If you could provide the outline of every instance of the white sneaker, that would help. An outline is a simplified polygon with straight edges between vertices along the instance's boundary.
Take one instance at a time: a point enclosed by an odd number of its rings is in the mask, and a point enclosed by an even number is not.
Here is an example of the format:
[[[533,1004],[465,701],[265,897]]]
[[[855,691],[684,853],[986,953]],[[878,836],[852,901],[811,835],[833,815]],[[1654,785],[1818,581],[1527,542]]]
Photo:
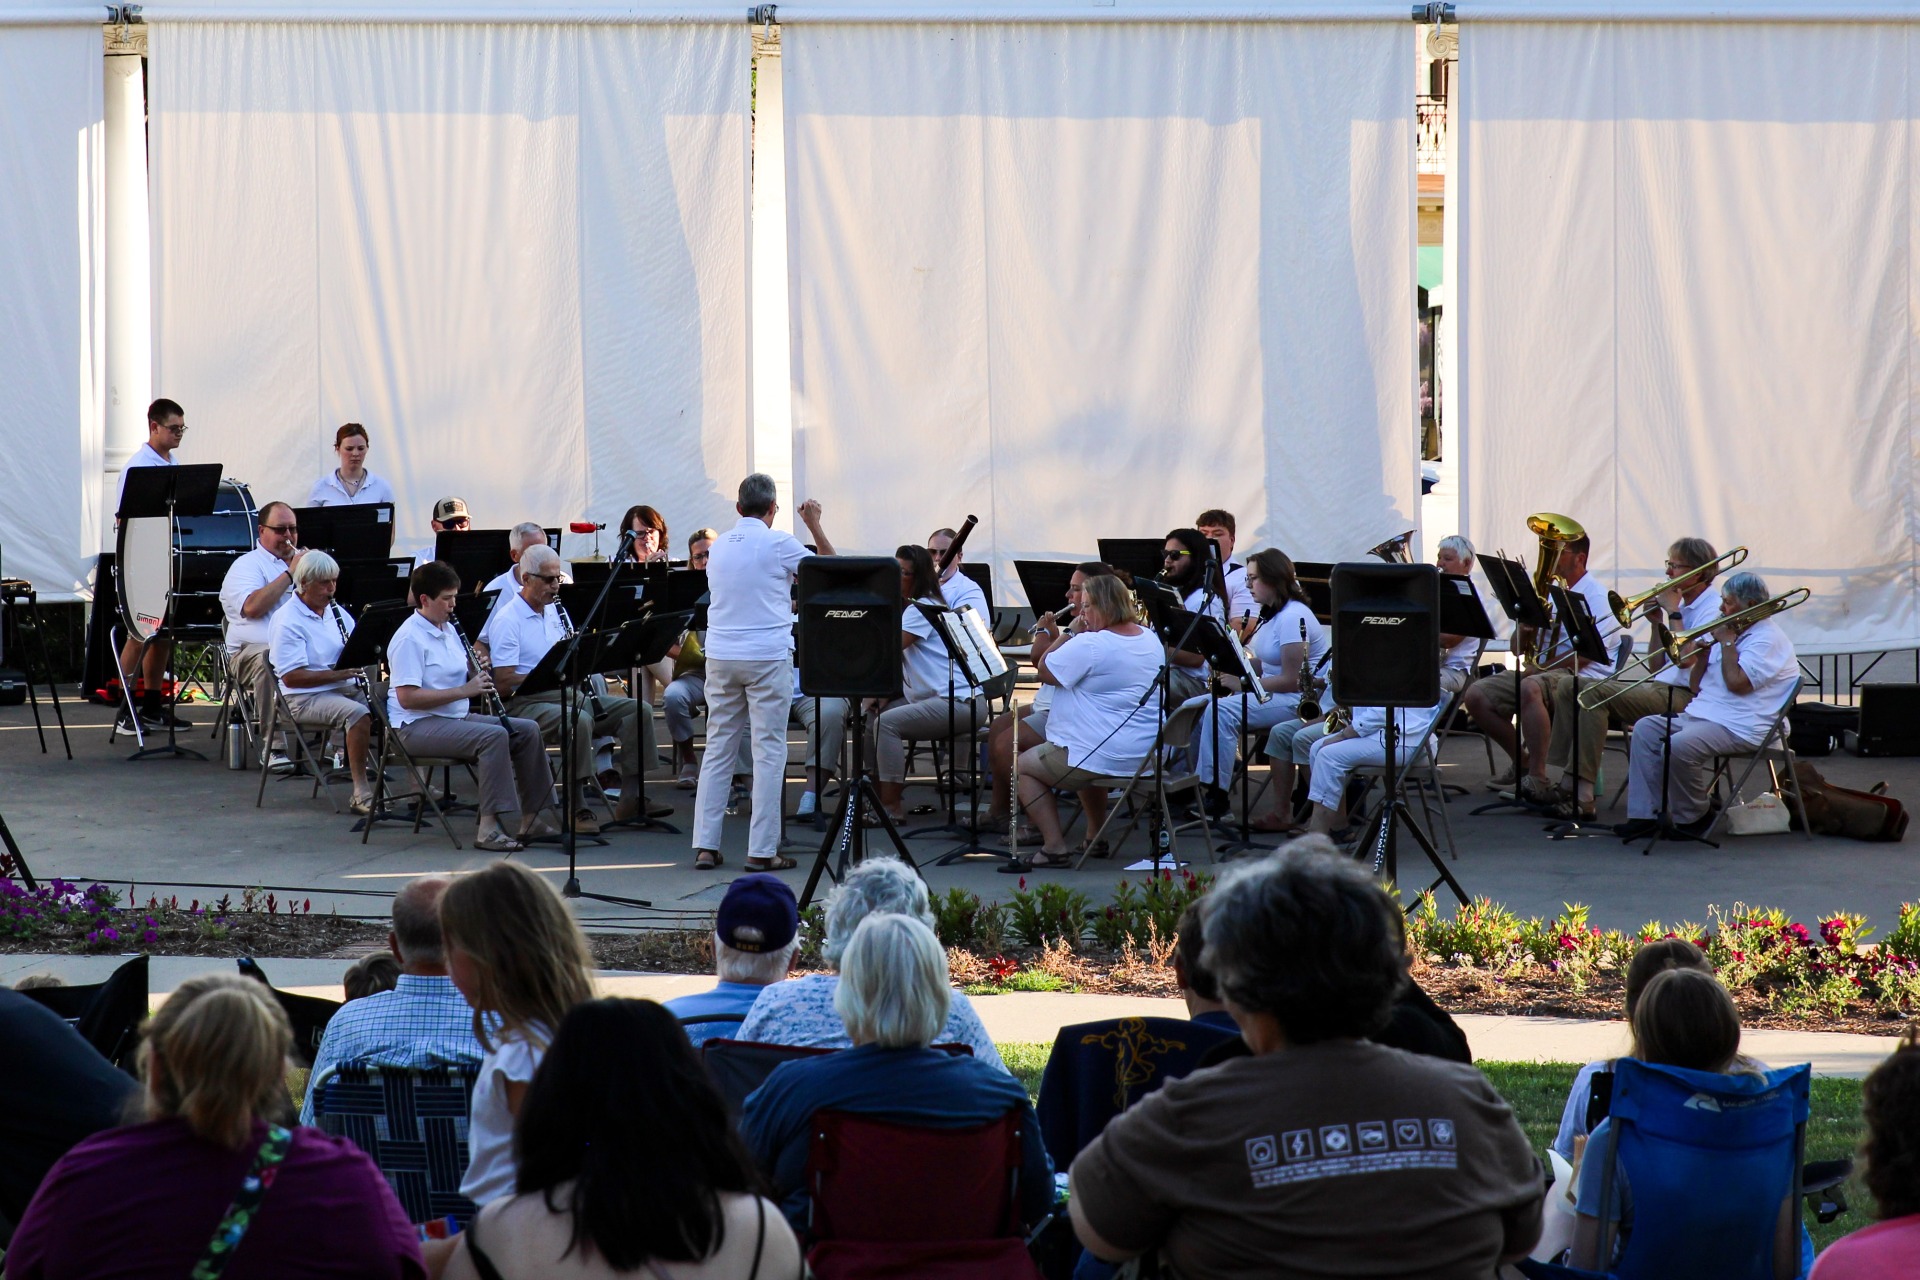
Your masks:
[[[817,799],[814,791],[808,790],[801,795],[796,813],[800,817],[811,817],[817,812]]]

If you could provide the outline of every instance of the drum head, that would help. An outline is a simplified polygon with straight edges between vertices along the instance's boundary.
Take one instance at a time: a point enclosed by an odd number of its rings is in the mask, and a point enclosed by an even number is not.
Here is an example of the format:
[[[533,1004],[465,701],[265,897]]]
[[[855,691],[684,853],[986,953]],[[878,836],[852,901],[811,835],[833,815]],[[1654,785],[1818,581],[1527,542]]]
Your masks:
[[[120,525],[116,561],[122,618],[131,636],[142,641],[150,639],[165,624],[173,581],[173,538],[170,518],[161,516],[125,519]]]

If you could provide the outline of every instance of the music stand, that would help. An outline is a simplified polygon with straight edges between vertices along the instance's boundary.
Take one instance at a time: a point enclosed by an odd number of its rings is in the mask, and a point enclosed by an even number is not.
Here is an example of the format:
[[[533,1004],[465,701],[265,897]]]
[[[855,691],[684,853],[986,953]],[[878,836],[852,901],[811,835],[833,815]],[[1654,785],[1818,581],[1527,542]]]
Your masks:
[[[604,591],[607,599],[600,610],[599,629],[609,631],[646,617],[653,609],[654,603],[642,597],[643,585],[623,578],[615,585],[604,581],[598,585],[575,583],[559,587],[557,599],[569,616],[588,616]]]
[[[223,469],[219,463],[132,468],[124,472],[118,519],[166,518],[172,527],[180,518],[213,514]],[[204,761],[207,756],[177,743],[178,683],[168,695],[163,681],[163,713],[167,721],[167,744],[140,747],[127,758],[137,760],[158,756],[185,757]],[[174,590],[169,589],[167,615],[151,636],[141,642],[140,663],[150,645],[173,639]],[[122,689],[133,724],[139,727],[139,714],[123,672]]]
[[[1332,604],[1331,581],[1333,566],[1332,562],[1317,562],[1295,561],[1296,578],[1307,594],[1309,606],[1318,621],[1325,625],[1332,622]]]
[[[339,575],[334,599],[344,608],[357,612],[375,603],[405,602],[412,565],[410,557],[401,559],[361,561],[339,560]]]
[[[335,661],[338,670],[382,668],[393,635],[413,612],[410,600],[401,599],[371,603],[359,614],[340,654]],[[386,774],[384,768],[374,768],[374,794],[369,812],[349,829],[359,833],[382,821],[417,822],[421,800],[416,796],[413,807],[406,813],[388,812],[386,802]],[[392,730],[383,711],[375,715],[375,722],[384,732]],[[444,799],[443,807],[451,811],[455,799],[449,793]]]
[[[509,530],[440,530],[436,536],[434,558],[453,567],[469,593],[476,592],[513,565]]]
[[[1580,718],[1579,710],[1580,668],[1584,662],[1611,663],[1612,657],[1599,633],[1586,599],[1555,582],[1548,588],[1555,614],[1572,643],[1568,669],[1573,681],[1574,716],[1571,747],[1572,759],[1577,762],[1580,752]],[[1611,833],[1611,827],[1585,828],[1577,818],[1557,821],[1547,828],[1551,839],[1557,840]],[[1576,814],[1579,806],[1576,781],[1576,793],[1573,798]]]
[[[1161,538],[1101,538],[1097,540],[1098,558],[1112,567],[1126,571],[1137,580],[1157,578],[1163,566],[1166,541]]]
[[[925,616],[948,654],[948,687],[947,691],[949,764],[946,823],[905,832],[907,838],[946,832],[964,837],[964,842],[937,858],[934,865],[943,866],[975,853],[1005,859],[1015,851],[1003,852],[980,843],[978,812],[980,771],[976,760],[970,771],[969,818],[964,828],[957,820],[957,798],[952,780],[959,753],[952,746],[959,739],[955,704],[957,689],[956,672],[984,694],[985,683],[1008,672],[1008,663],[993,641],[991,630],[969,605],[957,610],[913,601],[913,605]],[[970,705],[969,736],[970,751],[978,742],[979,721],[977,707]]]
[[[339,561],[381,561],[389,558],[393,541],[393,503],[375,503],[350,505],[294,508],[294,514],[299,530],[299,543],[303,548],[323,550]]]
[[[67,759],[73,758],[62,706],[47,651],[44,625],[37,603],[37,591],[27,580],[0,578],[0,618],[10,611],[22,611],[30,618],[39,654],[39,676],[44,681],[58,724]],[[32,662],[23,655],[21,665],[25,673],[28,696],[42,753],[48,754]],[[16,613],[15,637],[19,636],[19,617]],[[4,833],[4,820],[0,818],[0,833]]]
[[[1251,655],[1235,635],[1214,616],[1201,615],[1187,642],[1206,659],[1213,670],[1233,675],[1240,679],[1241,725],[1243,730],[1248,722],[1250,700],[1258,689],[1258,699],[1263,705],[1272,698],[1250,660]],[[1239,770],[1241,782],[1241,810],[1238,839],[1229,839],[1216,851],[1223,854],[1246,850],[1266,850],[1278,847],[1253,841],[1247,810],[1249,778],[1245,770]],[[1217,753],[1219,744],[1219,696],[1215,694],[1207,711],[1210,722],[1210,739]],[[1239,745],[1235,742],[1236,763]]]
[[[1075,563],[1017,560],[1013,562],[1015,571],[1035,618],[1049,612],[1059,615],[1067,610],[1071,576],[1076,570]]]
[[[1518,800],[1520,781],[1526,772],[1523,716],[1521,712],[1524,656],[1517,645],[1522,627],[1537,632],[1549,627],[1550,620],[1545,608],[1533,588],[1531,577],[1520,562],[1489,553],[1478,558],[1501,609],[1514,625],[1514,640],[1510,651],[1513,662],[1513,682],[1515,698],[1515,799],[1490,802],[1470,811],[1470,816],[1506,812],[1532,815],[1537,811]]]

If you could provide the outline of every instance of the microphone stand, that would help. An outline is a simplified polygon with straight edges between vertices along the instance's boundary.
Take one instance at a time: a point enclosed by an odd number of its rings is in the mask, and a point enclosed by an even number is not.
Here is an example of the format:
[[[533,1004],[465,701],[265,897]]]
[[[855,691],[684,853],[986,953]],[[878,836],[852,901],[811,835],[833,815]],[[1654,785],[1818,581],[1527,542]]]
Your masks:
[[[641,900],[583,893],[577,873],[577,833],[571,793],[574,753],[577,749],[575,723],[577,689],[569,690],[570,681],[562,681],[561,690],[562,817],[561,844],[568,860],[568,875],[562,890],[563,898],[587,898],[619,905],[646,907],[652,904]],[[629,559],[637,532],[624,529],[599,594],[580,625],[566,641],[561,666],[563,673],[571,675],[581,636],[595,625],[624,564]],[[641,813],[645,813],[644,780],[649,761],[640,761],[638,767]],[[642,700],[636,714],[651,714],[651,706]]]
[[[1666,685],[1666,706],[1662,769],[1662,794],[1657,826],[1646,838],[1647,844],[1641,851],[1643,856],[1649,856],[1655,843],[1660,840],[1701,842],[1715,849],[1720,847],[1718,842],[1709,839],[1703,834],[1696,834],[1681,829],[1670,817],[1671,741],[1675,728],[1675,714],[1673,706],[1674,684],[1665,681]]]

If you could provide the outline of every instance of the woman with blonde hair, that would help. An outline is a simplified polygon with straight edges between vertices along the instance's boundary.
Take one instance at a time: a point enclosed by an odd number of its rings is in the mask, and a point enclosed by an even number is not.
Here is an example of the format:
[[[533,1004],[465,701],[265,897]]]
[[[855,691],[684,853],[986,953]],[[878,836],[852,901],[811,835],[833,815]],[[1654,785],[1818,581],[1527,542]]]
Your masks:
[[[469,1137],[470,1161],[460,1192],[479,1205],[514,1192],[516,1172],[512,1146],[514,1121],[528,1086],[567,1011],[592,998],[591,957],[586,939],[559,895],[531,869],[502,859],[473,874],[456,878],[440,899],[440,917],[449,968],[454,983],[473,1009],[474,1031],[485,1053],[473,1094]]]
[[[8,1280],[91,1280],[96,1277],[381,1277],[412,1279],[426,1275],[415,1231],[373,1162],[353,1143],[293,1123],[285,1075],[293,1036],[286,1016],[265,986],[234,975],[209,975],[184,982],[145,1025],[140,1053],[144,1119],[82,1141],[55,1165],[29,1206],[6,1256]]]

